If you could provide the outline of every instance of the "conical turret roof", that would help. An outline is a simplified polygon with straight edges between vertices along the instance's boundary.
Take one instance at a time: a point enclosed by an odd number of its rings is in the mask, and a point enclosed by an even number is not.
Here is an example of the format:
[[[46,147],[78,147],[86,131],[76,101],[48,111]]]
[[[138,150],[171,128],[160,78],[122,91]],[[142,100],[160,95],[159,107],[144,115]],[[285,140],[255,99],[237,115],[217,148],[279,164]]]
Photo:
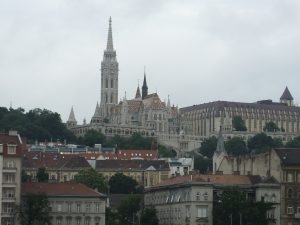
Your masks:
[[[140,99],[141,98],[141,94],[139,86],[138,85],[135,97],[135,99]]]
[[[75,118],[74,110],[73,109],[73,105],[71,108],[71,113],[70,111],[69,117],[67,121],[68,122],[77,122]]]
[[[286,87],[280,99],[281,100],[293,100],[293,98],[287,86]]]
[[[97,102],[95,110],[93,117],[101,117],[101,113],[100,108],[98,102]]]
[[[112,31],[112,27],[111,25],[112,21],[110,16],[109,23],[108,35],[107,42],[107,46],[106,51],[114,51],[113,46],[113,42]]]

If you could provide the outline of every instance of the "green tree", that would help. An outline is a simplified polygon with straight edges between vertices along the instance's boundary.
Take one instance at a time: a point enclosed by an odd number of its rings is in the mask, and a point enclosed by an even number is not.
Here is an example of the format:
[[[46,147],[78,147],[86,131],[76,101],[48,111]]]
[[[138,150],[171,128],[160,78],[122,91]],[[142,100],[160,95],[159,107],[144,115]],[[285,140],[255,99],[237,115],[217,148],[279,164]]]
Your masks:
[[[121,201],[121,202],[118,208],[119,218],[120,224],[124,225],[128,225],[137,224],[138,219],[137,216],[137,212],[140,210],[141,206],[141,196],[137,195],[130,195],[129,197]]]
[[[158,154],[160,158],[172,158],[176,157],[177,154],[176,153],[173,149],[169,148],[166,147],[162,145],[158,145]]]
[[[50,225],[50,215],[49,217],[50,206],[48,198],[46,194],[44,193],[26,193],[22,198],[22,202],[19,208],[19,217],[22,225]]]
[[[272,208],[272,204],[263,202],[255,202],[250,199],[246,199],[246,194],[237,187],[226,187],[222,190],[222,194],[216,197],[213,208],[214,208],[213,213],[213,225],[221,225],[240,224],[240,219],[242,222],[242,224],[268,225],[269,222],[267,218],[267,211]]]
[[[79,183],[81,183],[93,189],[97,188],[99,192],[106,192],[107,190],[107,184],[102,174],[98,173],[95,169],[91,168],[90,169],[82,170],[76,175],[75,174],[74,180]]]
[[[116,173],[111,177],[109,181],[110,193],[127,194],[133,193],[137,193],[139,190],[137,181],[130,177],[125,175],[122,173]]]
[[[105,224],[108,225],[120,225],[119,221],[119,217],[118,212],[113,211],[111,208],[107,207],[105,213]]]
[[[49,176],[48,172],[47,172],[45,167],[40,167],[42,168],[39,168],[37,172],[36,177],[39,183],[40,182],[48,182],[49,178]]]
[[[264,133],[260,133],[258,134],[257,134],[248,140],[248,148],[256,153],[260,153],[265,152],[271,149],[277,147],[281,147],[279,146],[280,142],[276,142],[269,136],[268,136]]]
[[[217,145],[217,138],[213,136],[214,137],[211,137],[206,139],[201,143],[200,152],[203,156],[205,156],[209,158],[213,158],[212,157],[216,149]]]
[[[234,116],[232,120],[232,124],[233,128],[237,131],[246,131],[247,129],[245,125],[245,123],[241,116]]]
[[[286,147],[293,148],[300,148],[300,136],[299,136],[297,137],[296,137],[292,140],[291,140],[286,143]]]
[[[201,156],[195,156],[194,159],[194,169],[200,171],[202,173],[207,173],[208,171],[212,171],[212,159],[210,158],[205,157]]]
[[[96,144],[101,144],[105,143],[105,137],[102,133],[97,131],[93,129],[87,131],[83,138],[83,143],[88,146],[92,147]]]
[[[159,225],[159,221],[157,217],[156,210],[152,205],[151,207],[147,208],[144,209],[141,216],[141,224],[146,225]]]
[[[239,137],[234,137],[225,142],[225,148],[228,154],[234,155],[234,156],[247,154],[248,152],[245,141],[241,138]]]
[[[280,130],[278,126],[272,121],[268,122],[267,122],[264,127],[263,130],[267,132],[276,132]]]

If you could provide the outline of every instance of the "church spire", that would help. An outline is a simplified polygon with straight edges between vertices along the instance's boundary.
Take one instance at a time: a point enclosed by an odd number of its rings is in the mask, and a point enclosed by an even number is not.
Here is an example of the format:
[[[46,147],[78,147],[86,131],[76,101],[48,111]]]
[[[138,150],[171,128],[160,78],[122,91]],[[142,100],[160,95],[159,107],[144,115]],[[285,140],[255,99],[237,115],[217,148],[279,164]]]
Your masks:
[[[77,121],[76,121],[74,112],[73,107],[72,105],[71,109],[71,113],[70,111],[69,117],[66,123],[68,128],[71,128],[76,126],[77,125]]]
[[[141,95],[139,85],[138,85],[135,97],[135,99],[140,99],[141,97]]]
[[[67,122],[76,122],[77,123],[76,119],[75,118],[74,110],[73,109],[73,105],[71,108],[71,113],[70,111],[69,117]]]
[[[148,94],[148,88],[146,78],[145,67],[144,70],[144,77],[142,89],[142,99],[144,99]]]
[[[112,24],[111,16],[109,19],[109,27],[108,31],[107,46],[106,51],[114,51],[113,46],[112,30],[111,22]]]

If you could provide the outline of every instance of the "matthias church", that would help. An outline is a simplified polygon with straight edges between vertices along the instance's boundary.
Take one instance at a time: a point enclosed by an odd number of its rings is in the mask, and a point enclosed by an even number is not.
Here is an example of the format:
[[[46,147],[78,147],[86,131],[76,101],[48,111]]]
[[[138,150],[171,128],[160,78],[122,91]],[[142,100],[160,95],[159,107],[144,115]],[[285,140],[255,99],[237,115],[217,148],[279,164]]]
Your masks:
[[[67,122],[67,126],[75,135],[80,136],[84,135],[88,129],[93,129],[97,130],[108,136],[118,135],[125,136],[129,136],[134,133],[137,132],[145,136],[153,136],[161,133],[168,134],[175,134],[179,131],[178,122],[178,107],[171,106],[169,97],[167,102],[162,101],[157,93],[148,93],[148,88],[145,70],[144,75],[142,88],[137,87],[136,94],[133,99],[127,99],[126,95],[119,103],[118,100],[118,93],[119,81],[118,77],[119,73],[119,66],[116,55],[116,51],[113,45],[112,24],[111,17],[109,20],[109,25],[106,50],[105,48],[103,58],[101,65],[101,85],[100,104],[97,102],[94,114],[89,123],[84,122],[82,125],[78,125],[75,116],[73,108],[71,110],[69,118]]]

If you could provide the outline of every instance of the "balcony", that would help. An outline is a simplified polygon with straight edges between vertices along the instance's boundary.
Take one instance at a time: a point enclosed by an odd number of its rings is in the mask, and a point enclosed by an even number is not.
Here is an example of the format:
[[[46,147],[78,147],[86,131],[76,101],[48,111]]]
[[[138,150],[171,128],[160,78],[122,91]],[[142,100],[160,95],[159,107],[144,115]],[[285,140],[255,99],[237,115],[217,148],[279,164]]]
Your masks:
[[[16,198],[14,197],[2,197],[2,202],[8,203],[12,203],[16,202]]]
[[[16,173],[17,172],[17,168],[15,167],[3,167],[3,173]]]
[[[5,181],[2,183],[2,187],[12,188],[17,186],[16,182],[11,182]]]

